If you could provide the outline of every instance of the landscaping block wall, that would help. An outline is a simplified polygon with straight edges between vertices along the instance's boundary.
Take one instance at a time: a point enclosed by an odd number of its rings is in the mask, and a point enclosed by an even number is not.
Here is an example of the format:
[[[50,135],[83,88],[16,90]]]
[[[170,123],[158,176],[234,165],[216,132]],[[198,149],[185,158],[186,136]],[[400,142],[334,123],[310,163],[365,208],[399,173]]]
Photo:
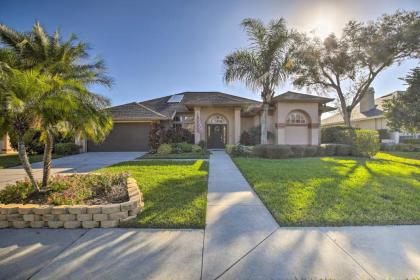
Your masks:
[[[30,204],[0,204],[0,228],[24,228],[28,227],[35,228],[40,228],[44,227],[53,228],[93,228],[100,227],[104,228],[117,227],[122,223],[135,219],[137,215],[143,209],[143,197],[134,178],[127,178],[127,188],[129,196],[129,201],[115,204],[99,205],[76,205],[72,206],[64,205],[58,206]]]

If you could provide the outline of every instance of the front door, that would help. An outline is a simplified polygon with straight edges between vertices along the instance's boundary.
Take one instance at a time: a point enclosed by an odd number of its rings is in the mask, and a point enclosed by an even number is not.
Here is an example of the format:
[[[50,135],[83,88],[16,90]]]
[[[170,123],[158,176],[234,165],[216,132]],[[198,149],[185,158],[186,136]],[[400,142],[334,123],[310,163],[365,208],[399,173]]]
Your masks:
[[[207,142],[208,148],[224,148],[225,144],[226,144],[227,134],[227,125],[223,124],[208,124],[207,127]]]

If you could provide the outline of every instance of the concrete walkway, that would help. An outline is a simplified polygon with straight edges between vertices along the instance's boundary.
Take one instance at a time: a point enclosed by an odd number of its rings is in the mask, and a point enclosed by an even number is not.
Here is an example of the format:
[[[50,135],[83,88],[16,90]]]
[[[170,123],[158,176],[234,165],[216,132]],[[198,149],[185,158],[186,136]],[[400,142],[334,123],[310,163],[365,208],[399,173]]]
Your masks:
[[[87,172],[120,162],[133,160],[143,155],[145,152],[94,152],[90,153],[84,153],[60,158],[52,160],[52,174],[65,173],[82,173]],[[0,169],[0,189],[6,185],[25,178],[26,174],[21,166],[11,167],[13,168]],[[42,162],[33,163],[32,166],[35,177],[39,179],[42,178]]]

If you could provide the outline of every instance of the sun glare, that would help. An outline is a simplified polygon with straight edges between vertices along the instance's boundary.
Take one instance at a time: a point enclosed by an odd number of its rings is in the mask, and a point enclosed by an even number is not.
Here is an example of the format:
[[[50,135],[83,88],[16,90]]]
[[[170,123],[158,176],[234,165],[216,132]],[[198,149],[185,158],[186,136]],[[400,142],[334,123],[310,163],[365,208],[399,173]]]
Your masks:
[[[334,32],[334,27],[331,21],[327,18],[317,18],[313,23],[313,27],[312,31],[314,34],[322,39],[326,38],[329,35]]]

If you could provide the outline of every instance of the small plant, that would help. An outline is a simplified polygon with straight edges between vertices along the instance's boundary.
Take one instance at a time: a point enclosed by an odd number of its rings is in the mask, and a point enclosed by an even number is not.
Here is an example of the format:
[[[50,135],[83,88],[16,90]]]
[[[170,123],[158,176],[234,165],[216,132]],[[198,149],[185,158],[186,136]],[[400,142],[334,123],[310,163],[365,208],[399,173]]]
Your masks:
[[[240,144],[243,145],[247,146],[254,145],[255,145],[255,140],[254,142],[249,132],[245,131],[240,135]]]
[[[191,149],[193,153],[203,153],[203,148],[201,146],[197,145],[193,144],[195,145],[192,145]]]
[[[372,157],[379,151],[380,147],[379,137],[377,131],[369,130],[356,130],[353,138],[352,149],[352,156]]]
[[[172,146],[169,144],[162,144],[162,146],[161,144],[157,150],[157,153],[161,155],[165,155],[173,153],[172,152]]]
[[[177,146],[180,150],[180,152],[185,153],[193,152],[192,151],[192,147],[193,145],[186,142],[176,143]]]
[[[326,143],[347,144],[351,144],[352,142],[353,137],[354,133],[357,129],[356,128],[352,128],[341,126],[336,126],[332,127],[326,127],[321,129],[321,143]]]
[[[54,151],[56,154],[63,155],[69,155],[78,154],[80,151],[80,146],[74,143],[59,143],[54,145]]]

